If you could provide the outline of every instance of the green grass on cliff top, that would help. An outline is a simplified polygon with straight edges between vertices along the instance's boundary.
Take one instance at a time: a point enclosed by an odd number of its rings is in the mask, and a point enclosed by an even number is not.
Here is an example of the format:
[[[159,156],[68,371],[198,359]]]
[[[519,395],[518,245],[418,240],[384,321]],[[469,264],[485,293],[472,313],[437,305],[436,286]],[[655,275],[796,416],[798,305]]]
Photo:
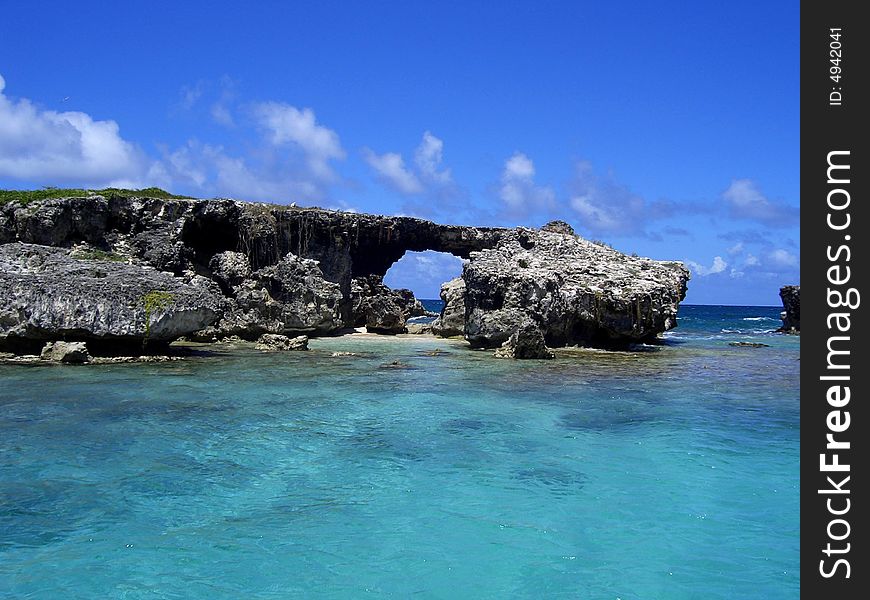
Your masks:
[[[185,196],[175,195],[156,187],[144,188],[139,190],[115,188],[91,189],[93,190],[74,188],[61,188],[48,187],[37,190],[12,190],[0,189],[0,205],[15,201],[24,205],[48,199],[70,197],[80,197],[92,195],[98,195],[109,196],[114,194],[119,195],[131,195],[167,199],[179,199],[188,198]]]

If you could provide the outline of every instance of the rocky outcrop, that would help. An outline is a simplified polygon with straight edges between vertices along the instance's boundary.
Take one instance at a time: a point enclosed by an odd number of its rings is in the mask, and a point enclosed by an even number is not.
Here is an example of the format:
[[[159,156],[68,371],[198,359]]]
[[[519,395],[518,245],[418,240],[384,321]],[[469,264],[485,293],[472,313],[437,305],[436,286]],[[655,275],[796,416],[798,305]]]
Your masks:
[[[441,313],[432,325],[433,334],[443,337],[463,336],[465,328],[465,281],[459,277],[442,284],[439,295],[444,303]]]
[[[275,334],[264,334],[257,340],[256,349],[268,351],[295,351],[308,350],[309,337],[303,335],[292,338],[283,335]]]
[[[265,334],[292,336],[333,334],[361,322],[371,331],[390,333],[404,331],[407,319],[424,310],[409,291],[391,290],[381,281],[388,268],[408,251],[436,250],[469,259],[461,277],[441,289],[445,305],[434,329],[442,336],[465,335],[473,346],[497,348],[531,321],[551,348],[567,344],[614,345],[647,340],[674,326],[677,307],[685,292],[687,272],[681,265],[632,257],[576,237],[567,222],[551,222],[541,230],[466,227],[440,224],[408,217],[389,217],[227,200],[157,199],[122,193],[41,201],[26,205],[14,200],[0,206],[0,246],[7,257],[0,265],[0,339],[5,345],[56,340],[87,341],[92,352],[102,343],[165,344],[180,336],[204,341],[236,335],[252,341]]]
[[[779,331],[787,333],[800,334],[800,285],[796,286],[785,286],[780,289],[780,296],[782,300],[784,310],[780,313],[783,324]]]
[[[672,263],[625,255],[609,247],[588,241],[567,233],[519,228],[505,234],[496,247],[474,254],[464,268],[466,315],[465,336],[476,347],[499,347],[529,320],[540,328],[548,346],[583,345],[611,347],[652,340],[660,333],[675,326],[678,305],[685,295],[689,271],[679,263]]]
[[[84,342],[69,342],[58,341],[54,342],[48,342],[41,351],[40,359],[70,364],[83,364],[90,361],[91,357]]]
[[[540,327],[531,321],[527,321],[511,334],[509,338],[495,351],[494,356],[498,358],[525,359],[554,359],[554,353],[547,347]]]
[[[186,279],[145,266],[106,261],[72,259],[67,249],[11,242],[0,247],[0,346],[33,354],[48,340],[88,341],[90,348],[128,346],[161,345],[209,325],[217,320],[222,308],[222,297],[216,285],[203,277],[193,276]]]
[[[365,326],[369,332],[389,334],[402,333],[406,331],[406,323],[409,318],[420,316],[427,316],[427,312],[410,289],[391,289],[383,283],[383,277],[378,275],[369,275],[352,279],[351,288],[352,320],[355,327]]]
[[[225,252],[214,256],[210,261],[214,277],[228,295],[228,307],[221,320],[214,325],[196,333],[195,339],[218,339],[235,335],[243,339],[255,340],[264,334],[294,335],[303,334],[322,335],[331,333],[344,327],[344,299],[339,284],[327,281],[315,260],[299,258],[291,253],[286,254],[277,264],[252,271],[244,256],[235,252]]]

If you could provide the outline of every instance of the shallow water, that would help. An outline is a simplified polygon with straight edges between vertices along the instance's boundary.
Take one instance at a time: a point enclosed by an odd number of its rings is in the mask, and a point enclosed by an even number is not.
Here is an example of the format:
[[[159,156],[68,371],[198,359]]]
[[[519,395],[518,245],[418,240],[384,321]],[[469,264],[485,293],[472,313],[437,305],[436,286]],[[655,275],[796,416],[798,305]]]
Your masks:
[[[778,324],[778,308],[687,307],[664,345],[638,348],[636,352],[561,351],[555,361],[505,362],[459,343],[422,337],[395,338],[358,336],[312,340],[310,352],[266,354],[244,350],[164,364],[51,367],[0,366],[0,596],[38,598],[286,598],[290,597],[553,598],[795,598],[799,588],[799,338],[770,333]],[[766,348],[730,348],[729,341],[770,343]],[[366,355],[332,357],[339,349]],[[384,367],[396,359],[410,368]]]

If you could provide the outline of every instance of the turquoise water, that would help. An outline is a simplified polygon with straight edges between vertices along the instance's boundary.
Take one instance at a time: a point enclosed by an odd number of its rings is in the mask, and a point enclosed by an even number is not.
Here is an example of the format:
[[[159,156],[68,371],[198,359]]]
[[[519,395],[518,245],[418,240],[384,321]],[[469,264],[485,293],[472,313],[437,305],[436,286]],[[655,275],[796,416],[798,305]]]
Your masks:
[[[312,340],[309,353],[264,354],[239,350],[166,364],[71,367],[0,367],[0,598],[573,598],[670,599],[797,598],[799,586],[799,338],[770,333],[778,324],[778,308],[682,307],[680,327],[661,345],[632,352],[566,351],[553,361],[512,362],[466,349],[461,343],[427,338],[348,337]],[[769,348],[734,348],[728,341],[763,341]],[[339,350],[369,353],[362,356],[332,357]],[[383,368],[395,359],[411,368]]]

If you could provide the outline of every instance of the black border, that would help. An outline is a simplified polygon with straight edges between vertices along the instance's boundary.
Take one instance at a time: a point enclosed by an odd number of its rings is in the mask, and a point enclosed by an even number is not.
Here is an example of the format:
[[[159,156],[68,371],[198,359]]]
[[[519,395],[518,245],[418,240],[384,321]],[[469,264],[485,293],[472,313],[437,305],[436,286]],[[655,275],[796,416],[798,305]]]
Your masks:
[[[821,2],[817,0],[801,4],[801,179],[801,301],[802,305],[801,336],[801,591],[805,598],[845,599],[866,597],[869,565],[866,550],[869,538],[864,530],[867,496],[857,490],[868,485],[861,455],[869,453],[863,441],[867,433],[868,372],[870,365],[862,348],[868,338],[867,314],[870,292],[864,284],[867,267],[866,236],[870,234],[867,139],[870,135],[870,110],[866,82],[870,65],[867,58],[870,23],[858,16],[863,2]],[[840,555],[850,561],[850,577],[845,579],[842,564],[835,577],[823,578],[820,572],[820,559],[833,563],[822,551],[828,542],[827,526],[831,518],[825,503],[830,496],[818,493],[829,486],[825,476],[837,474],[820,472],[820,454],[825,451],[829,406],[825,394],[831,384],[818,378],[827,373],[828,337],[839,333],[828,331],[828,314],[843,310],[851,312],[851,330],[849,343],[851,370],[842,372],[850,374],[851,402],[842,409],[850,412],[851,426],[837,437],[851,442],[851,449],[840,453],[840,462],[849,464],[851,509],[844,517],[850,522],[850,552]],[[834,186],[827,181],[828,152],[848,149],[851,178],[849,185],[851,226],[848,231],[834,231],[827,226],[827,194]],[[846,242],[851,248],[851,260],[845,264],[851,267],[851,281],[840,288],[856,287],[862,293],[861,304],[856,310],[831,308],[827,301],[829,257],[828,246],[835,250]],[[830,78],[830,28],[842,29],[842,79],[837,83]],[[842,88],[842,105],[832,107],[829,96],[836,86]]]

